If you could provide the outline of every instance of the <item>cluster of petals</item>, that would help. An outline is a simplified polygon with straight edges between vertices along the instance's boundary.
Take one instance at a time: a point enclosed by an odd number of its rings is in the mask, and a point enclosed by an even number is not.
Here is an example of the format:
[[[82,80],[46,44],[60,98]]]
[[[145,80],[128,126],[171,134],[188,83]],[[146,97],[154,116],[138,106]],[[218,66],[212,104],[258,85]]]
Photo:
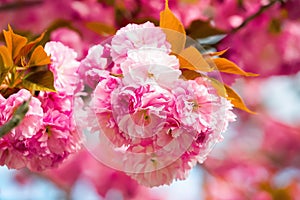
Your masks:
[[[170,183],[176,179],[182,180],[186,178],[190,169],[198,162],[203,162],[214,145],[222,139],[221,133],[225,131],[229,122],[234,120],[235,116],[232,112],[232,104],[227,100],[217,95],[209,80],[201,77],[195,80],[188,81],[181,79],[181,72],[179,62],[176,56],[170,54],[171,45],[167,41],[163,31],[149,22],[140,25],[130,24],[118,31],[108,45],[92,47],[81,65],[80,71],[88,71],[89,80],[99,79],[91,96],[90,106],[97,120],[97,125],[101,132],[100,137],[106,137],[115,149],[123,153],[121,169],[141,184],[151,187]],[[100,50],[98,54],[92,53],[96,48]],[[108,48],[109,52],[103,52],[104,47]],[[115,71],[120,72],[115,75]]]
[[[0,125],[3,125],[11,119],[16,109],[25,101],[31,98],[29,106],[29,110],[26,114],[20,125],[13,129],[0,139],[0,165],[5,165],[9,168],[19,169],[25,167],[33,171],[39,171],[58,166],[62,162],[71,154],[76,152],[80,147],[79,139],[76,132],[73,116],[73,94],[82,87],[78,79],[77,70],[79,66],[79,62],[75,60],[76,54],[72,50],[60,43],[52,42],[48,42],[45,49],[51,57],[51,63],[48,68],[54,73],[54,86],[58,92],[40,92],[32,96],[28,90],[22,89],[10,96],[6,99],[0,96],[0,105],[1,109],[0,120]]]

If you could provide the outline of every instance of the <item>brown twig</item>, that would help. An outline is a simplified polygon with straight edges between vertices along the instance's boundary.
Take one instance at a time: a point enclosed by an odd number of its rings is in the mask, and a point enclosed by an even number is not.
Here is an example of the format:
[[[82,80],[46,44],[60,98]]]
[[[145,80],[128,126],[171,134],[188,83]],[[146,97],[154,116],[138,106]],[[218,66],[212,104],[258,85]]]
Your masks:
[[[236,32],[240,30],[242,28],[246,26],[246,25],[257,17],[259,16],[265,11],[277,3],[279,3],[283,4],[284,2],[284,0],[271,0],[269,4],[262,6],[258,11],[247,18],[237,27],[233,29],[232,28],[231,34]]]

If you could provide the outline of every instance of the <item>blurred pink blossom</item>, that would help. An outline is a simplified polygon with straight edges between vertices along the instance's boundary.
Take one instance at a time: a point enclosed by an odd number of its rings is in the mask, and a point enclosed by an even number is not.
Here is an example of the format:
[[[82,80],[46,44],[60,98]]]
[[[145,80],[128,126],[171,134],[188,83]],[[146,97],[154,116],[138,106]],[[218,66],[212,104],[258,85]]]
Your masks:
[[[274,5],[273,7],[269,8],[268,12],[263,13],[254,19],[245,27],[241,29],[236,33],[230,34],[224,39],[218,47],[220,49],[224,49],[230,46],[226,56],[246,71],[252,71],[259,74],[264,77],[273,75],[284,74],[289,74],[296,73],[300,69],[298,65],[300,61],[298,54],[299,50],[297,45],[295,45],[299,40],[300,36],[299,32],[299,22],[289,20],[283,16],[281,10],[278,5]]]

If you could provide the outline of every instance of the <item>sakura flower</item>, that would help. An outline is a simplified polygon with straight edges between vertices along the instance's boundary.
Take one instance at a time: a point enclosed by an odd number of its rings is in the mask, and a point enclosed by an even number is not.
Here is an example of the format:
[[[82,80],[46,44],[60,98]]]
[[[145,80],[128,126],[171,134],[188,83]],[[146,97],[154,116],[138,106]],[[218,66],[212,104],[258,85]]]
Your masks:
[[[63,161],[71,154],[77,151],[80,147],[80,143],[75,131],[75,127],[70,110],[72,105],[67,102],[71,101],[65,97],[60,97],[53,93],[41,93],[38,99],[34,97],[31,97],[30,106],[29,110],[21,124],[10,132],[0,139],[0,164],[12,168],[18,169],[26,167],[33,171],[39,171],[58,166]],[[31,96],[29,91],[25,90],[20,90],[19,92],[10,96],[6,101],[2,101],[1,105],[4,111],[1,116],[1,124],[5,123],[10,117],[15,107],[21,104],[25,100]],[[60,110],[61,106],[66,106],[70,107]],[[56,105],[64,101],[68,103],[63,103],[59,106]]]
[[[125,165],[136,170],[127,173],[138,181],[138,182],[147,186],[157,186],[163,184],[169,184],[175,179],[184,180],[187,176],[189,171],[198,161],[203,162],[215,144],[219,142],[222,138],[221,133],[225,131],[229,122],[234,121],[235,117],[231,110],[232,106],[227,100],[215,95],[209,85],[205,80],[187,81],[181,80],[175,87],[173,94],[175,94],[175,110],[173,107],[173,112],[177,113],[174,117],[180,123],[176,126],[171,126],[166,123],[164,127],[155,134],[156,137],[150,142],[145,139],[141,139],[139,143],[130,143],[131,146],[126,150],[136,153],[144,153],[143,156],[137,155],[133,155],[126,157]]]
[[[43,153],[36,155],[36,159],[40,159],[42,164],[38,166],[34,165],[34,163],[30,166],[32,170],[36,170],[40,171],[49,168],[58,166],[65,159],[71,154],[77,152],[80,148],[80,141],[77,135],[76,130],[75,124],[74,120],[72,116],[73,112],[73,97],[55,93],[42,92],[39,96],[40,101],[42,102],[42,106],[44,114],[43,119],[43,125],[37,134],[39,142],[32,147],[38,149]]]
[[[126,143],[126,139],[123,134],[119,130],[115,121],[112,114],[112,108],[111,99],[112,93],[121,83],[119,79],[115,77],[109,75],[110,72],[104,71],[102,76],[92,96],[91,105],[91,110],[87,114],[88,117],[93,119],[96,115],[98,124],[92,124],[88,123],[88,127],[92,127],[91,128],[95,133],[100,126],[102,133],[106,135],[115,146],[121,146]]]
[[[89,49],[88,54],[81,62],[79,68],[79,73],[82,78],[83,78],[85,83],[89,86],[93,88],[94,88],[100,79],[101,73],[102,75],[104,71],[107,67],[107,59],[103,55],[105,48],[101,45],[96,45],[94,46],[93,46]]]
[[[171,45],[166,41],[166,36],[162,30],[158,28],[151,22],[147,22],[139,25],[135,24],[129,24],[117,31],[116,35],[112,38],[111,45],[111,54],[113,61],[117,64],[121,64],[126,58],[129,50],[135,50],[143,48],[152,49],[159,49],[169,54]]]
[[[31,96],[29,91],[23,89],[18,92],[11,95],[8,99],[4,99],[1,95],[0,105],[2,111],[0,115],[0,124],[2,125],[7,122],[11,118],[14,111],[17,107],[21,105],[23,101],[27,100],[31,97],[31,100],[29,106],[29,110],[26,114],[20,125],[15,128],[0,139],[0,165],[5,165],[9,168],[13,168],[18,169],[26,166],[32,161],[31,158],[34,154],[30,149],[30,142],[36,133],[42,126],[43,111],[41,107],[41,102],[36,98]]]
[[[214,108],[212,103],[217,97],[209,94],[207,86],[198,84],[194,81],[181,81],[177,83],[179,85],[174,89],[175,97],[176,95],[177,104],[176,104],[179,117],[181,120],[183,126],[189,127],[193,130],[194,129],[199,132],[204,131],[210,126],[212,114],[214,112]]]
[[[157,186],[165,184],[169,184],[173,182],[173,180],[183,180],[187,178],[189,170],[196,164],[197,160],[192,156],[186,159],[187,155],[183,152],[187,152],[192,142],[193,138],[188,132],[184,132],[183,129],[175,129],[172,132],[179,135],[178,137],[173,137],[169,128],[164,128],[157,135],[156,139],[152,140],[152,142],[144,140],[137,144],[132,144],[127,153],[124,162],[125,167],[124,168],[128,175],[135,179],[141,184],[150,187]],[[175,132],[181,132],[180,134]]]
[[[173,95],[171,93],[155,84],[147,84],[140,86],[130,86],[120,87],[113,91],[111,98],[113,116],[116,121],[120,130],[122,131],[132,139],[134,140],[136,136],[137,139],[151,137],[162,129],[166,123],[168,117],[172,117],[172,111],[175,103]]]
[[[60,42],[48,42],[45,46],[45,50],[47,54],[51,56],[51,64],[49,67],[52,72],[53,72],[55,81],[54,84],[55,87],[58,92],[64,92],[68,95],[72,95],[77,91],[81,89],[81,83],[78,77],[78,68],[80,63],[76,60],[77,54],[74,50],[64,45]]]
[[[156,83],[160,85],[160,86],[168,88],[171,87],[181,74],[181,72],[179,69],[179,63],[178,59],[174,56],[169,55],[161,49],[140,49],[138,50],[134,50],[128,51],[128,56],[124,62],[120,64],[124,77],[123,82],[126,84],[130,84],[137,83],[135,84]]]
[[[101,80],[98,84],[92,96],[92,108],[95,113],[101,132],[99,137],[101,141],[105,140],[105,136],[111,144],[108,144],[101,150],[109,152],[110,156],[118,160],[123,160],[123,163],[111,167],[114,167],[124,171],[140,183],[147,186],[155,186],[171,183],[174,179],[178,179],[182,180],[186,178],[190,169],[198,162],[203,162],[214,145],[222,139],[221,133],[225,131],[229,122],[235,120],[235,115],[231,112],[232,106],[229,101],[216,95],[216,93],[207,80],[203,79],[188,81],[177,79],[172,89],[164,88],[154,82],[141,84],[125,84],[125,78],[121,79],[110,76]],[[118,152],[108,151],[104,148],[119,148]],[[112,161],[108,161],[107,165],[114,165]],[[104,147],[104,142],[100,144]]]
[[[95,88],[91,93],[90,98],[86,104],[87,111],[85,123],[88,128],[83,128],[85,132],[91,133],[99,141],[94,141],[91,150],[101,162],[111,167],[125,172],[141,184],[150,187],[168,184],[177,179],[182,180],[186,178],[191,168],[199,162],[203,162],[215,144],[222,140],[222,133],[227,129],[228,123],[235,120],[235,116],[232,112],[232,105],[228,100],[218,95],[208,78],[199,78],[187,81],[182,79],[179,61],[176,56],[170,55],[170,46],[163,31],[149,22],[141,25],[130,24],[120,29],[107,45],[102,46],[98,45],[91,48],[87,57],[82,61],[81,68],[82,75],[91,89]],[[89,149],[89,144],[85,143]]]

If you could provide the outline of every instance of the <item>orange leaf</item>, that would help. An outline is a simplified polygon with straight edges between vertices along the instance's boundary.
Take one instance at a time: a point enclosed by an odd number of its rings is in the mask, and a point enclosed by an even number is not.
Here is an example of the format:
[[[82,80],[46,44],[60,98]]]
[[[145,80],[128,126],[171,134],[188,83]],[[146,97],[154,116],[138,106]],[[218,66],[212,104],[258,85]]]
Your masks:
[[[208,63],[208,62],[196,48],[192,46],[189,47],[184,49],[183,49],[179,55],[177,56],[179,60],[181,69],[186,69],[198,71],[208,72],[213,71],[213,70]]]
[[[168,0],[166,0],[165,5],[165,10],[161,12],[160,13],[160,27],[163,28],[164,32],[166,33],[167,41],[171,44],[172,48],[172,52],[179,54],[185,45],[186,35],[185,29],[183,25],[172,12],[169,8],[168,4]]]
[[[18,62],[21,58],[22,56],[26,56],[33,48],[36,45],[44,38],[45,32],[43,33],[37,38],[33,41],[30,42],[23,47],[20,51],[19,55],[15,58],[15,62]]]
[[[200,77],[204,76],[202,74],[197,72],[193,70],[182,70],[182,76],[187,80],[193,80],[199,77]]]
[[[25,46],[27,42],[27,38],[14,33],[11,27],[8,24],[8,31],[3,31],[4,36],[8,50],[11,54],[13,59],[18,55],[21,49]]]
[[[24,56],[28,54],[36,44],[37,44],[44,38],[45,32],[43,33],[37,38],[33,41],[30,42],[23,47],[20,52],[21,56]]]
[[[10,69],[13,65],[13,64],[10,53],[9,54],[8,50],[6,46],[1,46],[0,49],[0,85],[1,85],[8,73]]]
[[[28,63],[29,66],[37,66],[46,65],[50,63],[51,62],[50,57],[51,56],[48,56],[44,50],[44,49],[40,44],[39,46],[35,48],[32,54]]]
[[[228,48],[227,49],[217,52],[210,52],[209,55],[212,56],[220,56],[227,52]]]
[[[257,74],[246,72],[237,66],[236,64],[229,60],[224,58],[214,58],[213,60],[217,68],[220,72],[223,72],[233,74],[247,76],[258,76],[258,74]]]
[[[9,68],[13,66],[14,64],[10,53],[7,47],[5,46],[1,46],[0,49],[0,55],[2,58],[3,64],[5,68]]]
[[[247,108],[247,107],[240,96],[230,87],[228,85],[224,85],[226,90],[227,95],[227,99],[231,101],[231,103],[235,106],[233,107],[238,108],[252,114],[256,114],[256,113]]]

